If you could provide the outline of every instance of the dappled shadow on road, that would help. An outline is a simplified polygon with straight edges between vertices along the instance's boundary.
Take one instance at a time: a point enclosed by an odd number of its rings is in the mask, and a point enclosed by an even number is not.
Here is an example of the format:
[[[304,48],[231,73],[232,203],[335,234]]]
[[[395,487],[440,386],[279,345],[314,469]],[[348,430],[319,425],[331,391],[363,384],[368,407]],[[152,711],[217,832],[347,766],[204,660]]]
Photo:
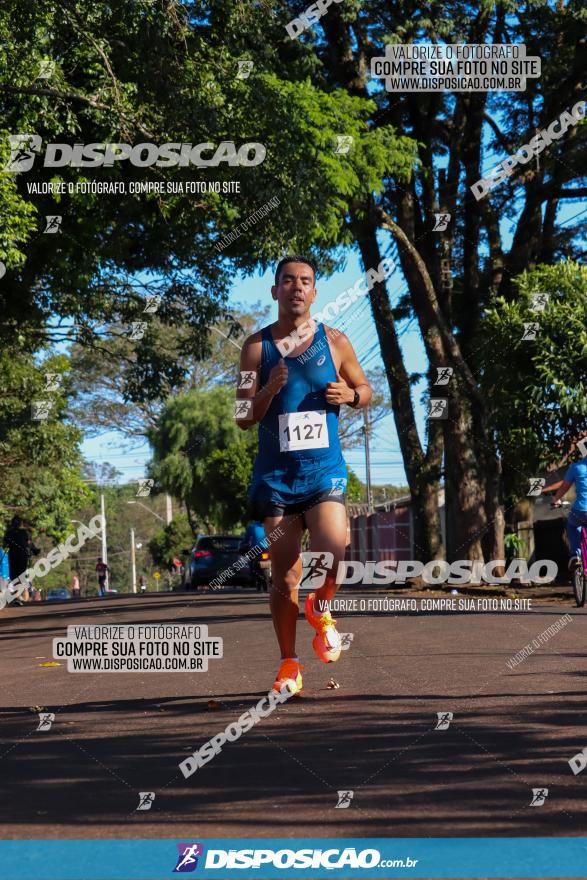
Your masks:
[[[289,701],[235,742],[227,742],[218,755],[186,781],[177,764],[261,698],[261,692],[230,692],[217,696],[222,709],[210,712],[207,697],[84,701],[59,710],[50,732],[35,732],[39,717],[31,712],[1,709],[0,769],[5,794],[0,807],[4,828],[30,823],[83,828],[88,837],[100,835],[105,826],[116,824],[132,837],[156,825],[153,836],[173,836],[174,825],[194,823],[200,836],[215,836],[219,827],[236,836],[500,836],[583,835],[587,813],[583,778],[572,774],[568,762],[587,740],[583,694],[558,692],[555,704],[547,695],[492,694],[501,706],[491,713],[473,698],[464,698],[469,708],[456,714],[448,730],[434,730],[437,712],[451,711],[464,697],[419,694],[383,697],[373,693],[318,692]],[[136,812],[140,790],[157,793],[150,812]],[[549,789],[545,805],[531,808],[532,787]],[[349,809],[335,809],[341,789],[355,792]]]

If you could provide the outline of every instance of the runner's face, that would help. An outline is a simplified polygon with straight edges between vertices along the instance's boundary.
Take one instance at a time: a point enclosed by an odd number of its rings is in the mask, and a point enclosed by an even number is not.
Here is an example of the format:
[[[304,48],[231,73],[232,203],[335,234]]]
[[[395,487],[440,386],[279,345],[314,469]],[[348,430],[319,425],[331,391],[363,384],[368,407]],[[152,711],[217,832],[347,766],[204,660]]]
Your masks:
[[[316,296],[316,290],[314,286],[314,275],[311,267],[304,263],[287,263],[281,271],[278,283],[272,287],[272,297],[278,302],[280,314],[293,318],[306,316]]]

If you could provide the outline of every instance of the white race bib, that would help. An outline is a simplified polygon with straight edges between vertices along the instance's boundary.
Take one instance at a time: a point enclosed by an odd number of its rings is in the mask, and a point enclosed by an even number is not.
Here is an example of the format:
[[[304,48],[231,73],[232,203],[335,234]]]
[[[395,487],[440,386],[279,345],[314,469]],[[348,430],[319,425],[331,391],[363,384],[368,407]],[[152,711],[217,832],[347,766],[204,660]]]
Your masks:
[[[308,411],[306,412],[292,412],[279,415],[279,431],[280,451],[285,452],[305,449],[328,448],[329,444],[326,417],[326,411]]]

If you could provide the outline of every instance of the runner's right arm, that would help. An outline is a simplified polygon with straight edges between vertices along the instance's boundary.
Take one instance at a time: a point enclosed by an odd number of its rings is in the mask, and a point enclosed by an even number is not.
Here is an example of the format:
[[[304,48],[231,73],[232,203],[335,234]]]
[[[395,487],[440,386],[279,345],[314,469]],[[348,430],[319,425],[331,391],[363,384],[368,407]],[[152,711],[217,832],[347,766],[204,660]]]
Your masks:
[[[283,358],[271,370],[266,385],[259,390],[262,343],[261,333],[255,333],[246,340],[241,351],[240,372],[254,372],[254,381],[250,388],[237,388],[237,400],[252,400],[252,408],[246,417],[236,419],[237,425],[244,430],[261,421],[265,415],[274,397],[287,382],[288,372]]]

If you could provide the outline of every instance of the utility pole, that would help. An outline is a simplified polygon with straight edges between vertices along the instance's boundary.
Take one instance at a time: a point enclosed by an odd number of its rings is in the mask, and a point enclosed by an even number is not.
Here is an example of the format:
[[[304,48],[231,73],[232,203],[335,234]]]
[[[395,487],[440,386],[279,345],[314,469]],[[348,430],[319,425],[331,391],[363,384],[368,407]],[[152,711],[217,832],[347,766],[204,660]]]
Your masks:
[[[173,516],[172,501],[172,497],[167,492],[166,497],[166,522],[168,526],[172,521]]]
[[[132,527],[130,530],[131,552],[131,570],[132,592],[136,594],[137,593],[136,570],[135,540],[135,535],[134,530]]]
[[[102,560],[107,566],[107,543],[106,526],[105,505],[104,494],[100,494],[101,514],[103,524],[102,533]],[[105,589],[109,589],[109,574],[106,570]]]
[[[369,407],[367,406],[363,408],[363,413],[364,425],[362,431],[363,431],[365,447],[366,477],[367,493],[367,500],[368,514],[373,512],[371,477],[370,451],[369,446],[369,418],[368,413]]]

